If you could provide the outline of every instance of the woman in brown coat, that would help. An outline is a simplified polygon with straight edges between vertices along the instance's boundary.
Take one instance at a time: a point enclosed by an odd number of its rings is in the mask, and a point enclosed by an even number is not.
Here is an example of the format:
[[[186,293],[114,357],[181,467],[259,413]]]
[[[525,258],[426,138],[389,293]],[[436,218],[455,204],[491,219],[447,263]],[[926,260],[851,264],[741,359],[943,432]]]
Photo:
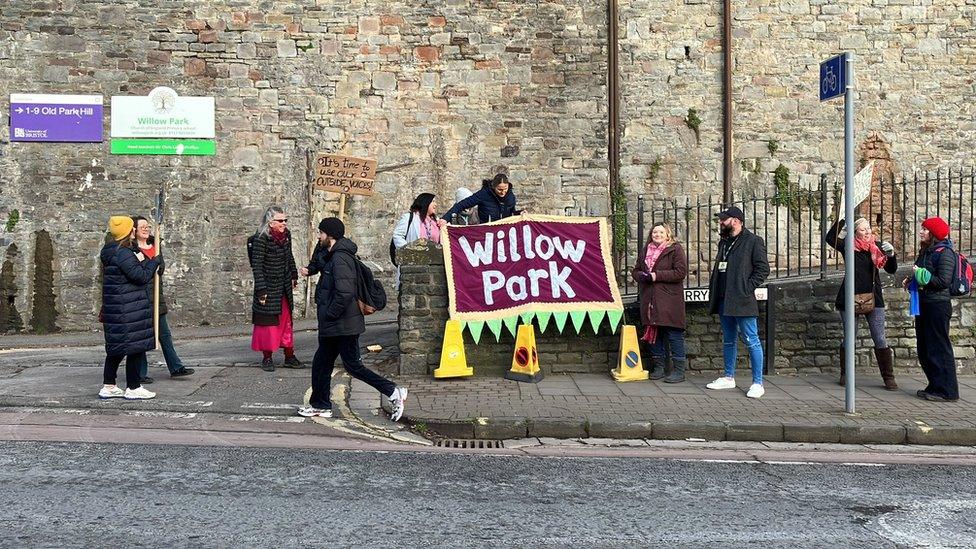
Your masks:
[[[632,273],[639,286],[641,320],[646,329],[641,339],[650,343],[652,363],[651,379],[663,379],[668,383],[679,383],[685,380],[686,362],[684,334],[686,323],[683,284],[687,274],[687,261],[684,250],[675,240],[672,229],[666,223],[656,223],[652,228],[643,254]],[[669,353],[672,366],[671,372],[665,378],[665,369]]]

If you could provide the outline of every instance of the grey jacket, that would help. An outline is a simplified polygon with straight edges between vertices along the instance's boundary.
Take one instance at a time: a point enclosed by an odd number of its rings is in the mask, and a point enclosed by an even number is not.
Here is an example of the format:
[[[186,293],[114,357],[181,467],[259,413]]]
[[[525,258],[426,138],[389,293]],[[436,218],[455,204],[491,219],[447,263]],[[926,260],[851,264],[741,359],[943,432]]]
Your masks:
[[[743,228],[728,253],[725,281],[726,285],[724,295],[724,316],[753,317],[759,315],[758,304],[753,291],[764,283],[770,272],[764,240],[747,229]],[[720,308],[717,291],[719,262],[725,255],[732,239],[722,239],[719,244],[717,258],[711,273],[709,285],[709,308],[711,314],[719,314]]]
[[[328,337],[358,335],[365,332],[365,320],[357,302],[359,273],[356,262],[357,245],[350,240],[344,238],[337,241],[330,251],[323,246],[317,247],[308,266],[309,276],[321,273],[315,292],[315,302],[317,307],[318,333],[319,337]]]

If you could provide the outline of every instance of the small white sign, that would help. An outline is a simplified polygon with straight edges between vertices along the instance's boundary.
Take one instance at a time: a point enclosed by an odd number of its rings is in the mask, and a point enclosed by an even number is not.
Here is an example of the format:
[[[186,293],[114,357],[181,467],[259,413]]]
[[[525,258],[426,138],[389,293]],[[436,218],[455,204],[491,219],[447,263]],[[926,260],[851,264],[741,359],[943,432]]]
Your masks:
[[[868,163],[865,167],[854,176],[853,183],[853,196],[855,208],[870,196],[871,191],[871,187],[873,176],[873,161]],[[840,195],[838,220],[843,220],[846,214],[844,203],[845,197],[843,187]]]
[[[196,138],[211,139],[215,138],[215,101],[213,97],[181,97],[169,87],[156,87],[146,96],[112,96],[111,101],[111,138]]]
[[[710,291],[708,288],[686,288],[684,291],[684,302],[709,302]],[[768,300],[768,288],[764,287],[760,287],[755,290],[755,296],[758,301],[764,301]]]

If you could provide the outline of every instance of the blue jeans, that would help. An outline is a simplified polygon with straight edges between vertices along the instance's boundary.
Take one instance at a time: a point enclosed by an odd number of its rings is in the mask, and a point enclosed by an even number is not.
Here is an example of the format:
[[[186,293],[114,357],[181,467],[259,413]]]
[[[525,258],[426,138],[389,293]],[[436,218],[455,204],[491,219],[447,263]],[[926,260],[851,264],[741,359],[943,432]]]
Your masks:
[[[159,320],[159,341],[163,352],[164,358],[171,375],[184,367],[181,360],[177,354],[174,346],[171,332],[167,322],[167,315],[160,315]],[[141,377],[148,377],[148,361],[145,353],[143,353],[139,372]]]
[[[657,329],[657,335],[654,343],[649,345],[651,356],[657,358],[667,358],[667,350],[670,350],[671,359],[682,360],[686,360],[684,330],[678,328],[659,326]],[[665,348],[665,342],[666,340],[668,349]]]
[[[734,377],[736,367],[737,351],[737,340],[740,334],[749,352],[752,374],[752,383],[757,384],[762,384],[763,376],[764,354],[763,347],[758,335],[758,317],[737,317],[720,315],[720,320],[723,333],[723,354],[726,377]]]

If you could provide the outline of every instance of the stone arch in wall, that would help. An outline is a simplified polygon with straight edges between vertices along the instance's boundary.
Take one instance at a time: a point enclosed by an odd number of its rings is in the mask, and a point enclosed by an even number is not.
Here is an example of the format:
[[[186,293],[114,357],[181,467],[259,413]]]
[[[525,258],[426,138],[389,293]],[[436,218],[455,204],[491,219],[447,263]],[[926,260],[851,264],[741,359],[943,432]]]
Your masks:
[[[893,157],[890,144],[879,131],[869,131],[866,139],[859,146],[860,167],[866,166],[870,162],[874,162],[871,190],[868,200],[861,204],[858,215],[869,220],[878,238],[889,241],[899,250],[904,250],[902,225],[904,218],[904,187],[899,178],[899,170]]]

